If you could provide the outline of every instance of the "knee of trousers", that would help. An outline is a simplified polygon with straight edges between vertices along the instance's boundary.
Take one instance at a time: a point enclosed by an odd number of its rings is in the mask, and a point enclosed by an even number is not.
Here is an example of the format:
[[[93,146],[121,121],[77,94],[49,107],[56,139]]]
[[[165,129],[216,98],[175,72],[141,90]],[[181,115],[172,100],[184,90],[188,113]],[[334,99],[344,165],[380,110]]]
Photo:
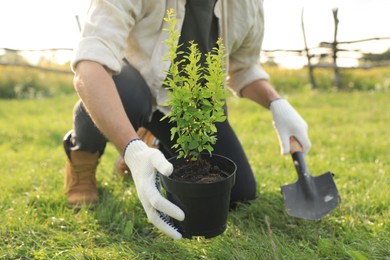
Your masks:
[[[105,137],[95,125],[93,121],[86,110],[82,102],[78,101],[74,106],[73,117],[73,125],[72,140],[73,144],[78,150],[87,151],[92,153],[98,151],[102,154],[104,151],[107,141]]]
[[[256,186],[256,182],[254,179],[250,178],[249,180],[242,181],[237,183],[237,180],[235,186],[233,186],[231,193],[231,201],[232,203],[241,202],[243,203],[248,202],[255,199],[256,197],[256,192],[257,188]]]

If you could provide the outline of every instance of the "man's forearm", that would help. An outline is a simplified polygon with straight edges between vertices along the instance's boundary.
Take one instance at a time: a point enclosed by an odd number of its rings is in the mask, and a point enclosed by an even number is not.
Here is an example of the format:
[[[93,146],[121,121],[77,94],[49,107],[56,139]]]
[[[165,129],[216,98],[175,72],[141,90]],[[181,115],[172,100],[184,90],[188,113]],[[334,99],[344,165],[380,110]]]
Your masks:
[[[75,88],[94,122],[99,129],[116,147],[121,154],[129,141],[130,140],[137,137],[136,132],[130,122],[124,110],[118,93],[116,89],[115,84],[110,74],[100,64],[89,61],[82,61],[77,66],[74,81]]]
[[[240,94],[244,97],[256,102],[266,108],[268,108],[271,101],[281,97],[280,96],[267,80],[256,80],[242,89]]]

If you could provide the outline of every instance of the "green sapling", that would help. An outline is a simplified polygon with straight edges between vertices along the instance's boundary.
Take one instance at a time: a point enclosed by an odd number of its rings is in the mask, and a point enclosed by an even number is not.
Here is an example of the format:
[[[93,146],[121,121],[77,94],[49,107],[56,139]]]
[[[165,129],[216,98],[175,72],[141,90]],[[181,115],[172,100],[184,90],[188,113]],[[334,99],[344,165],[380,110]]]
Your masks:
[[[168,26],[169,39],[165,41],[169,48],[169,53],[164,59],[172,64],[167,72],[168,76],[163,84],[168,91],[168,100],[166,105],[171,107],[170,112],[162,119],[169,118],[169,122],[173,122],[176,124],[171,129],[171,140],[177,139],[173,147],[178,153],[178,158],[184,158],[190,161],[194,161],[198,160],[199,154],[205,151],[211,154],[213,150],[213,145],[217,142],[216,134],[217,130],[215,123],[225,121],[224,106],[228,93],[225,87],[226,82],[225,65],[225,49],[220,38],[217,42],[217,46],[205,56],[205,66],[200,65],[200,61],[202,54],[195,43],[191,41],[187,53],[179,53],[177,43],[180,36],[176,29],[176,19],[172,9],[167,11],[167,17],[163,19],[170,25]],[[182,54],[182,58],[177,58]]]

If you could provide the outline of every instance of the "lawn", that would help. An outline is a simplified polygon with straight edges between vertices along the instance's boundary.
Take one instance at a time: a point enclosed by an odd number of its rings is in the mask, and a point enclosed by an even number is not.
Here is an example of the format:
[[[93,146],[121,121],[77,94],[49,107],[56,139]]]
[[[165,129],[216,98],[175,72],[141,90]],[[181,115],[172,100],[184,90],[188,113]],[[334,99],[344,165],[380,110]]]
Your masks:
[[[280,186],[295,181],[297,177],[290,156],[280,156],[276,135],[272,126],[270,113],[248,101],[235,98],[229,100],[229,115],[230,121],[242,141],[258,181],[258,197],[249,205],[242,205],[229,214],[228,227],[224,234],[210,240],[200,239],[173,241],[161,233],[149,223],[137,198],[134,185],[124,183],[112,176],[113,164],[118,152],[109,144],[98,170],[98,180],[101,202],[93,211],[85,209],[76,212],[66,207],[66,198],[62,190],[65,159],[61,144],[62,137],[71,126],[72,118],[71,112],[77,97],[73,95],[34,100],[0,100],[0,259],[332,259],[390,259],[390,172],[389,159],[390,95],[377,92],[326,93],[308,91],[304,93],[286,95],[309,124],[309,132],[313,146],[306,159],[313,176],[330,171],[334,172],[335,180],[342,198],[342,204],[320,221],[306,221],[289,217],[284,211]]]

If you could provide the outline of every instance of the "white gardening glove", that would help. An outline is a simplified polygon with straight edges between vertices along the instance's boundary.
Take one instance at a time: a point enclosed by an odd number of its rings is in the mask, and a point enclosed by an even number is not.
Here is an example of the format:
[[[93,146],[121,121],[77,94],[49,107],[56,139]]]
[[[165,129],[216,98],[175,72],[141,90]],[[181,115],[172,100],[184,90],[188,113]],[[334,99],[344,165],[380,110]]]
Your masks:
[[[311,146],[311,143],[308,136],[308,125],[295,109],[291,106],[287,100],[283,99],[278,99],[271,102],[270,107],[271,112],[272,110],[273,122],[276,132],[277,132],[282,154],[288,154],[290,151],[290,137],[295,137],[301,145],[304,153],[308,152]]]
[[[167,215],[180,221],[184,220],[185,214],[181,209],[162,196],[157,185],[156,173],[157,171],[164,175],[168,176],[172,174],[173,168],[172,164],[168,162],[162,153],[158,149],[150,148],[141,139],[133,139],[127,146],[124,153],[124,159],[130,170],[137,190],[138,197],[141,202],[149,220],[154,225],[169,236],[175,239],[180,239],[182,236],[174,226],[170,224],[166,217]]]

